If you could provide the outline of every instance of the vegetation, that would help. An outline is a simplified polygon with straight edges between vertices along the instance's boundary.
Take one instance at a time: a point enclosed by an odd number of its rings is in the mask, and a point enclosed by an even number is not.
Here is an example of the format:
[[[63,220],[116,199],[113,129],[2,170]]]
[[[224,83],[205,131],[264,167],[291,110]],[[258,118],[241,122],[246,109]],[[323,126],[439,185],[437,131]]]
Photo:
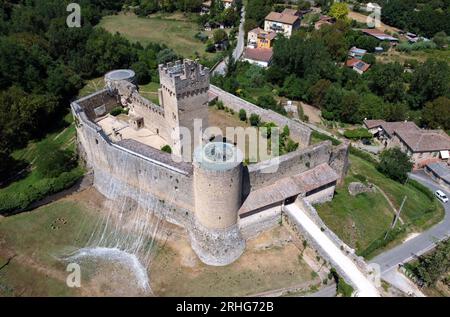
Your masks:
[[[161,149],[161,151],[171,154],[172,152],[172,150],[170,146],[168,145],[164,145]]]
[[[249,120],[251,125],[251,126],[255,126],[255,127],[260,125],[261,119],[259,115],[252,113],[250,116]]]
[[[358,254],[370,259],[385,248],[397,243],[405,237],[407,233],[421,231],[438,222],[442,219],[444,213],[442,207],[428,191],[410,180],[404,185],[387,177],[378,171],[373,161],[350,155],[350,168],[343,185],[337,187],[335,196],[332,202],[315,206],[319,214],[329,228],[335,232],[342,240],[355,249]],[[350,195],[347,188],[351,182],[368,182],[376,185],[385,193],[396,209],[400,208],[403,198],[407,196],[401,215],[404,224],[398,223],[395,229],[390,231],[386,239],[384,238],[392,223],[394,212],[385,197],[378,191],[371,193],[365,193],[354,196]]]
[[[349,129],[345,130],[344,135],[346,138],[354,140],[369,139],[370,139],[373,137],[372,135],[367,129],[363,128],[360,128],[356,129]]]
[[[399,149],[400,148],[394,147],[396,148],[387,149],[383,151],[380,155],[380,161],[377,167],[379,171],[392,179],[402,183],[404,183],[408,177],[408,173],[412,170],[413,164],[411,160],[408,155]]]
[[[239,119],[242,121],[246,121],[247,119],[247,114],[245,110],[244,109],[240,109],[239,114]]]
[[[405,264],[405,266],[409,271],[413,273],[415,277],[419,279],[420,283],[428,287],[435,286],[437,282],[442,281],[449,289],[450,281],[448,273],[450,272],[450,240],[446,240],[438,243],[435,249],[429,253],[421,256],[414,262]]]
[[[337,272],[335,268],[331,268],[329,275],[329,278],[333,278],[335,280],[336,286],[337,294],[343,297],[351,297],[354,291],[353,287],[345,282],[345,281]]]

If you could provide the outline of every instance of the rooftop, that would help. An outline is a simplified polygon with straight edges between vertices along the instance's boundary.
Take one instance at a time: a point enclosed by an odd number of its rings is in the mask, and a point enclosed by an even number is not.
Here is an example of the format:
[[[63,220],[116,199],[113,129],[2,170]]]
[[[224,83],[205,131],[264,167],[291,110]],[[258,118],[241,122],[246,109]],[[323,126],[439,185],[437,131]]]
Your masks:
[[[273,54],[273,50],[270,48],[246,48],[244,52],[244,58],[246,58],[252,60],[265,62],[269,62],[272,60]]]
[[[390,137],[392,137],[395,130],[396,131],[405,130],[420,131],[420,128],[413,122],[408,121],[394,122],[387,122],[383,120],[364,120],[364,123],[368,129],[372,129],[377,127],[381,127],[388,135]]]
[[[295,23],[299,20],[299,17],[295,15],[289,14],[280,13],[276,12],[271,12],[266,16],[265,20],[282,23],[291,25]]]
[[[324,163],[313,168],[305,172],[289,177],[282,178],[273,184],[253,191],[249,195],[238,212],[242,215],[257,209],[276,203],[280,203],[286,199],[318,188],[325,185],[330,184],[338,180],[338,176],[328,164]]]
[[[446,183],[450,184],[450,169],[448,165],[444,163],[440,162],[436,162],[438,163],[432,163],[427,165],[428,170],[429,169],[440,178],[446,182]]]
[[[374,36],[375,37],[380,40],[396,41],[400,41],[398,39],[394,37],[384,33],[383,32],[376,29],[363,29],[362,32],[368,35]]]

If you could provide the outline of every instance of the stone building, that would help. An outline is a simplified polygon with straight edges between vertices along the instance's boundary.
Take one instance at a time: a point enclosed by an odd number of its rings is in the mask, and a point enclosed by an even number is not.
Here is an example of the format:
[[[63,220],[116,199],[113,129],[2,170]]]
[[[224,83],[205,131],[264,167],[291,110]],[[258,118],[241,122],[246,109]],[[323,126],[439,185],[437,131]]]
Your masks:
[[[294,15],[289,12],[283,13],[274,12],[270,12],[265,18],[264,29],[267,33],[271,31],[282,34],[287,37],[290,38],[294,30],[300,29],[301,19],[298,15]]]
[[[95,188],[106,197],[114,201],[124,199],[133,201],[145,212],[152,212],[157,216],[186,229],[193,249],[203,262],[210,265],[226,265],[236,260],[244,252],[246,240],[258,233],[278,225],[283,205],[290,204],[299,199],[304,199],[312,203],[320,203],[332,199],[336,184],[344,178],[348,164],[348,146],[344,144],[334,148],[329,141],[313,145],[309,144],[311,130],[307,126],[249,104],[222,93],[216,88],[217,97],[230,107],[244,105],[249,112],[259,112],[264,119],[288,125],[300,145],[299,150],[255,164],[244,166],[242,152],[232,144],[202,140],[193,153],[193,160],[179,160],[184,148],[178,148],[181,136],[176,130],[181,125],[187,126],[188,130],[196,128],[192,122],[196,119],[206,119],[209,90],[209,70],[194,61],[184,61],[160,66],[159,106],[140,96],[136,86],[128,80],[116,81],[106,77],[106,88],[71,103],[71,109],[75,118],[79,153],[86,163],[87,168],[93,171]],[[116,119],[108,113],[119,104],[128,108],[130,114]],[[162,144],[171,145],[178,153],[171,155],[160,150]]]
[[[421,168],[429,163],[438,162],[449,162],[450,138],[443,130],[429,130],[421,129],[413,122],[403,121],[405,122],[387,122],[383,120],[364,120],[364,124],[374,136],[380,140],[384,146],[388,148],[397,147],[409,155],[414,163],[414,168]]]

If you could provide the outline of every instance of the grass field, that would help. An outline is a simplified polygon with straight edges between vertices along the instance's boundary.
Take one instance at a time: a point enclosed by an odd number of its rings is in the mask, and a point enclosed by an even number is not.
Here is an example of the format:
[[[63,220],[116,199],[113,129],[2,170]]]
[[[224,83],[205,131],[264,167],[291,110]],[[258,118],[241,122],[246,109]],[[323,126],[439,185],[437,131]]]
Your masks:
[[[133,14],[117,14],[119,15],[107,16],[102,19],[99,26],[104,28],[109,32],[114,33],[118,32],[131,41],[138,41],[142,44],[145,45],[151,42],[156,43],[165,44],[183,57],[190,58],[197,56],[204,56],[211,59],[215,54],[205,52],[205,44],[193,36],[201,30],[196,23],[186,19],[182,19],[177,16],[171,16],[140,18]]]
[[[10,259],[10,263],[0,270],[0,296],[103,296],[107,295],[132,296],[136,293],[136,285],[129,280],[124,280],[121,273],[130,273],[118,271],[113,267],[96,268],[95,274],[90,273],[91,268],[81,264],[81,288],[73,289],[66,286],[66,263],[60,260],[60,257],[77,248],[85,246],[98,222],[109,212],[103,206],[104,198],[93,189],[89,189],[30,212],[0,219],[0,268]],[[320,284],[320,279],[306,263],[301,252],[290,240],[290,233],[280,226],[247,243],[246,251],[239,260],[226,267],[207,266],[200,262],[190,246],[188,237],[181,228],[167,224],[164,228],[174,233],[169,239],[158,240],[154,259],[148,270],[152,289],[156,296],[242,296],[285,287],[303,285],[306,292],[312,284]]]
[[[406,233],[421,231],[443,219],[443,210],[439,203],[433,212],[427,212],[433,202],[424,194],[409,184],[403,185],[392,180],[377,171],[373,164],[355,156],[350,155],[351,166],[344,185],[338,187],[336,195],[332,202],[316,206],[319,214],[327,225],[341,238],[360,253],[364,250],[375,240],[382,237],[392,222],[394,214],[387,201],[380,192],[359,194],[355,198],[348,193],[348,183],[353,182],[359,182],[358,175],[366,176],[367,181],[380,187],[387,195],[397,210],[406,194],[408,198],[404,206],[401,217],[405,223],[408,229]],[[403,235],[386,247],[396,245],[406,236]]]
[[[431,58],[447,62],[450,66],[450,49],[429,49],[414,51],[408,52],[410,53],[396,51],[398,50],[392,49],[388,52],[377,55],[377,60],[383,63],[398,62],[402,64],[406,61],[411,60],[415,60],[421,63],[425,62],[427,59]]]

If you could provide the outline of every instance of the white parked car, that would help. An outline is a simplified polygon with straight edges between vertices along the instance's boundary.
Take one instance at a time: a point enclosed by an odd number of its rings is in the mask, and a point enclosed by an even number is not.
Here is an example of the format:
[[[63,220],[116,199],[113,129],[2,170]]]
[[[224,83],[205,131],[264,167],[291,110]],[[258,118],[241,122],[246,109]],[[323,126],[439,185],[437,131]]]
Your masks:
[[[449,200],[447,196],[446,197],[445,193],[440,190],[437,190],[435,193],[436,197],[441,201],[444,203],[447,203]]]

